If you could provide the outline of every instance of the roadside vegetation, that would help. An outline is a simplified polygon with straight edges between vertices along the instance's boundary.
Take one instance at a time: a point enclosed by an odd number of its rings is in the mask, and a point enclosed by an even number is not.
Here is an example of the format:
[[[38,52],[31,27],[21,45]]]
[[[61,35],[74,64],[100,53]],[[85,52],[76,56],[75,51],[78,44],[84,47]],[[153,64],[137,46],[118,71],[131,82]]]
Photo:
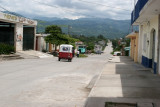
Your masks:
[[[74,35],[71,37],[73,37],[80,40],[81,41],[87,46],[87,50],[91,52],[92,53],[94,53],[94,48],[95,44],[98,44],[98,42],[104,40],[102,41],[106,41],[105,42],[104,46],[102,46],[102,50],[104,50],[107,45],[108,41],[109,40],[102,35],[98,35],[97,37],[95,36],[88,36],[90,37],[83,35]]]
[[[83,54],[79,54],[80,59],[81,58],[84,58],[89,57],[87,55]]]
[[[117,51],[123,52],[121,51],[125,51],[124,48],[125,47],[129,47],[130,45],[130,39],[122,38],[120,39],[113,39],[112,42],[113,52],[111,52],[111,54],[115,54],[113,53]],[[127,56],[129,53],[125,52]]]
[[[51,26],[47,26],[45,30],[45,33],[50,34],[50,35],[45,38],[45,41],[52,44],[55,44],[55,50],[58,50],[56,49],[57,47],[58,46],[62,44],[70,44],[74,46],[76,46],[73,44],[77,41],[80,41],[77,39],[73,38],[69,35],[63,34],[61,28],[59,26],[55,25],[49,25]]]
[[[3,54],[9,54],[14,53],[15,48],[14,50],[14,48],[15,47],[4,43],[0,43],[0,55]]]
[[[76,49],[75,42],[82,41],[84,45],[86,45],[87,54],[88,53],[94,53],[94,49],[96,44],[99,44],[99,41],[104,41],[104,44],[102,46],[102,51],[104,50],[107,45],[108,39],[106,38],[102,35],[98,35],[97,37],[93,36],[88,36],[90,37],[83,35],[68,35],[63,33],[61,27],[60,27],[56,25],[50,25],[45,28],[45,33],[50,35],[47,35],[49,36],[45,37],[45,41],[48,43],[54,44],[55,45],[55,49],[53,50],[57,50],[57,46],[61,45],[62,44],[70,44],[74,46]],[[88,56],[82,55],[81,55],[82,57],[86,57]]]

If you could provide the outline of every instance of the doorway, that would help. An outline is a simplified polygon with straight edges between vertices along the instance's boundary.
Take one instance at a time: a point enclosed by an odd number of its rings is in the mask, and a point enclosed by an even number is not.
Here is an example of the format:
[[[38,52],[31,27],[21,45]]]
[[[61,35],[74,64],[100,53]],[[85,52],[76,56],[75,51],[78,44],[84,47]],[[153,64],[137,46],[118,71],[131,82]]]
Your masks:
[[[23,29],[23,50],[34,50],[34,27],[26,26],[24,26]]]
[[[15,25],[11,23],[1,22],[0,20],[0,43],[8,44],[9,45],[14,46],[14,29]]]
[[[156,33],[155,28],[153,31],[152,29],[151,36],[152,39],[151,44],[151,49],[152,57],[151,55],[152,62],[152,66],[151,66],[153,69],[155,74],[155,49],[156,51],[155,47]]]

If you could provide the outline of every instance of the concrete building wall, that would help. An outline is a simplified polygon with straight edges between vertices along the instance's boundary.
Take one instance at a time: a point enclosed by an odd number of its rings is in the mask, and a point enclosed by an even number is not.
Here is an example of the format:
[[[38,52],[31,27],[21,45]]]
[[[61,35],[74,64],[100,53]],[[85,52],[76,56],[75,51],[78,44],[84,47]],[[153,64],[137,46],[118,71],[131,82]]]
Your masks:
[[[157,55],[158,41],[158,16],[157,16],[151,20],[150,23],[149,36],[149,41],[151,41],[150,44],[148,52],[149,54],[149,58],[152,58],[152,46],[151,48],[152,40],[152,35],[153,37],[152,32],[154,28],[155,30],[155,34],[156,32],[155,37],[156,37],[155,40],[155,45],[156,43],[155,48],[155,62],[157,62]]]
[[[135,41],[135,51],[134,62],[138,62],[138,43],[139,35],[137,33]]]
[[[18,23],[16,24],[15,25],[15,33],[14,38],[15,36],[15,45],[16,51],[22,51],[23,49],[23,24],[19,23]]]
[[[140,62],[146,67],[153,68],[154,74],[156,71],[157,61],[157,57],[158,41],[158,16],[156,16],[150,20],[145,22],[142,24],[140,24],[140,32],[139,39],[140,37],[139,42],[139,49],[138,49],[139,51],[138,58],[142,57],[141,60],[137,60]],[[153,53],[153,32],[155,29],[155,42],[154,40],[155,48],[154,46],[155,50]],[[153,66],[152,61],[154,61],[154,65]],[[152,57],[154,53],[154,58],[152,58]]]
[[[45,42],[44,37],[41,37],[41,45],[40,43],[41,47],[41,51],[46,50],[47,50],[46,47],[46,40]]]
[[[139,33],[137,32],[132,32],[132,33],[126,36],[126,38],[130,38],[130,42],[131,40],[130,45],[130,57],[135,61],[133,62],[138,62],[138,47]]]
[[[38,51],[42,51],[42,44],[43,44],[41,39],[43,38],[41,37],[37,37],[37,43],[38,41],[37,46],[38,44],[37,49]]]
[[[142,47],[142,56],[148,57],[147,56],[147,43],[146,45],[147,41],[148,33],[147,34],[148,30],[147,31],[148,27],[146,23],[143,24],[143,29],[141,29],[139,30],[143,33],[141,33],[142,39],[141,37]]]
[[[35,49],[36,38],[35,34],[36,36],[36,29],[37,21],[36,21],[22,17],[17,16],[13,15],[0,12],[0,20],[1,22],[5,22],[10,23],[15,25],[14,30],[14,36],[13,34],[14,38],[14,43],[15,51],[22,51],[23,49],[23,40],[25,32],[24,34],[23,30],[24,32],[24,24],[25,26],[29,26],[33,27],[34,32],[33,36],[34,34],[34,39],[33,43],[34,41],[33,45],[34,45],[32,49]]]
[[[139,33],[138,46],[138,62],[141,63],[142,63],[142,44],[143,46],[142,37],[143,29],[143,25],[139,25]]]

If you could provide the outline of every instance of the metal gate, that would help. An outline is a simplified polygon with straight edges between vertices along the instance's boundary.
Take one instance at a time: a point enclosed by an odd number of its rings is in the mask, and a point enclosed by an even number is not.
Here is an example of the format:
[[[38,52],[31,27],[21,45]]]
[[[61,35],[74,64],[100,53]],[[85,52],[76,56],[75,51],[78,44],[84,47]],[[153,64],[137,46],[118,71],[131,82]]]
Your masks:
[[[8,44],[14,46],[14,24],[7,23],[3,22],[0,22],[0,43],[3,43]]]
[[[155,56],[155,33],[156,33],[154,29],[153,33],[153,37],[152,46],[152,68],[154,68]]]
[[[33,50],[34,48],[34,27],[24,26],[23,31],[23,50]]]

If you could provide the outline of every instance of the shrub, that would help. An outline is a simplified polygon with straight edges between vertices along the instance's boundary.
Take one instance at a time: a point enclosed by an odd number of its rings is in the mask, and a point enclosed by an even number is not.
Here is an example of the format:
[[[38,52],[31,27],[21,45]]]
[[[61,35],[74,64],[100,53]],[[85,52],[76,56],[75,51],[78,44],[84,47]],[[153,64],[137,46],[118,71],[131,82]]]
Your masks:
[[[4,43],[0,43],[0,54],[9,54],[13,52],[14,52],[15,49],[13,48],[15,47]]]
[[[89,57],[87,55],[83,54],[79,54],[79,57],[86,58],[84,57]]]
[[[41,51],[45,53],[48,51],[44,49]]]

